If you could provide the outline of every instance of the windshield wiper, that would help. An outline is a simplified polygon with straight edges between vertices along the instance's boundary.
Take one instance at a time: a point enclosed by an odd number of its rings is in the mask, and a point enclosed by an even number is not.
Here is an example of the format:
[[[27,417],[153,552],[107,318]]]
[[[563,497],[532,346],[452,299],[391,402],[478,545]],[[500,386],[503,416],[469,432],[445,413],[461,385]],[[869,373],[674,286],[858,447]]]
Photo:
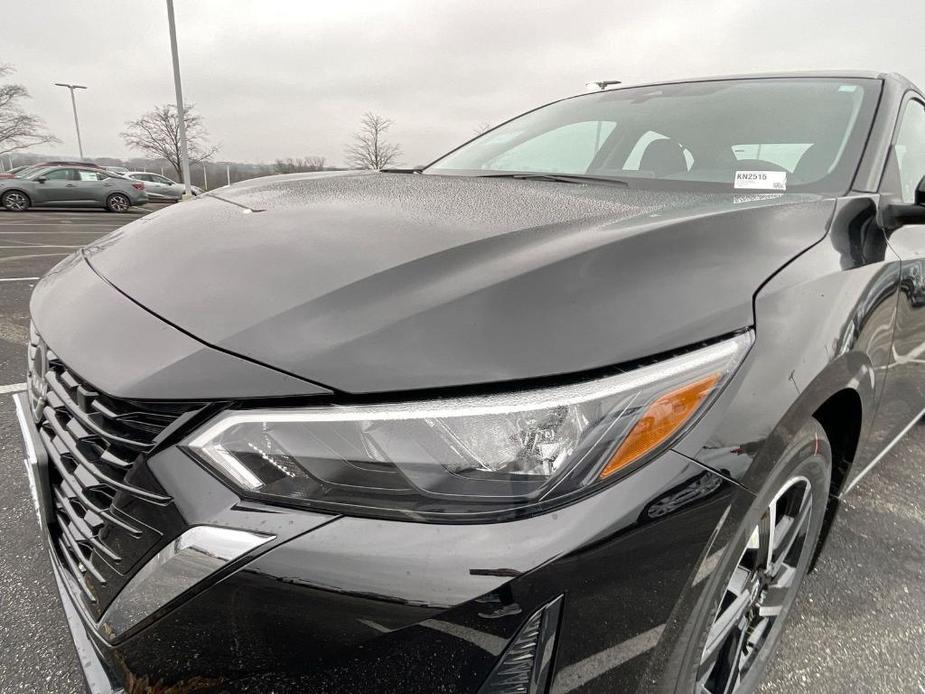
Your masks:
[[[602,183],[629,187],[629,183],[621,179],[610,177],[581,174],[530,173],[522,173],[512,172],[510,173],[502,173],[480,174],[475,177],[500,178],[508,178],[522,180],[534,180],[571,183]]]

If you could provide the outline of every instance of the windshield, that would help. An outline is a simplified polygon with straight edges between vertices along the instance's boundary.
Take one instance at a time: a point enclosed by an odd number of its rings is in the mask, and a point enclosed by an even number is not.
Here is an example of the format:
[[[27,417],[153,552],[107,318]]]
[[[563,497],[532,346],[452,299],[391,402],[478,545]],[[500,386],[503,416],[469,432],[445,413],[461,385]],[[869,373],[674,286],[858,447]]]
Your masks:
[[[443,157],[425,170],[425,174],[474,175],[552,174],[616,178],[634,187],[724,191],[735,189],[781,192],[785,190],[839,194],[849,190],[874,113],[880,90],[879,79],[764,78],[697,82],[611,90],[562,100],[528,113],[490,131]]]
[[[17,178],[26,178],[37,172],[49,167],[42,165],[37,165],[35,166],[29,166],[20,170],[14,173]]]

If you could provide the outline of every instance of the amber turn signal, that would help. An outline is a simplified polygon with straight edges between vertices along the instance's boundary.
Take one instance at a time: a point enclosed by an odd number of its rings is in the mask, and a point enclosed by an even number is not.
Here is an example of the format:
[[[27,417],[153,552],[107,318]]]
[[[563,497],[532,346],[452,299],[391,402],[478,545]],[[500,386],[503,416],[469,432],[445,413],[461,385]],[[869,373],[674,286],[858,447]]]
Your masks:
[[[698,408],[720,380],[721,374],[712,374],[661,396],[651,404],[610,459],[599,475],[599,479],[604,479],[632,463],[670,438]]]

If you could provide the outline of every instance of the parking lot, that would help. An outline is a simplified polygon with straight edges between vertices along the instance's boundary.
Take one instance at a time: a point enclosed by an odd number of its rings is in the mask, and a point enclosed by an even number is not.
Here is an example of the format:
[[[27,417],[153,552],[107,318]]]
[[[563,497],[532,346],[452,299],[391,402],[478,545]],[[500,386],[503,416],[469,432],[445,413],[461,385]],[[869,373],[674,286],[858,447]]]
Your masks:
[[[925,694],[925,464],[925,426],[917,426],[854,491],[840,516],[818,570],[809,577],[763,693],[792,692],[910,692]],[[37,278],[73,250],[156,208],[151,205],[120,216],[96,211],[43,211],[15,214],[0,212],[0,473],[4,482],[0,489],[0,663],[0,692],[83,692],[76,659],[55,592],[31,506],[10,394],[23,382],[28,331],[28,298]]]

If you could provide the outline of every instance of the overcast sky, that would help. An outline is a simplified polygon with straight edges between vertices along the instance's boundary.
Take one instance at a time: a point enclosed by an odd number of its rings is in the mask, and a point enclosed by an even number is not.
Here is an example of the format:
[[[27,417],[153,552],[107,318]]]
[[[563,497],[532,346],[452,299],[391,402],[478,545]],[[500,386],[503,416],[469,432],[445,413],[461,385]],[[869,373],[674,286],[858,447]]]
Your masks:
[[[221,146],[217,160],[270,162],[278,157],[324,155],[332,165],[343,162],[343,150],[364,111],[374,110],[396,121],[390,136],[404,148],[404,164],[424,163],[470,137],[480,122],[495,123],[537,105],[581,91],[589,79],[612,78],[634,83],[680,77],[789,69],[858,68],[900,72],[925,87],[925,3],[919,0],[841,1],[791,0],[723,0],[627,2],[620,0],[373,0],[175,0],[184,95],[203,115],[212,141]],[[51,83],[78,82],[90,88],[77,94],[86,156],[129,156],[119,134],[126,122],[154,106],[174,100],[165,3],[160,0],[45,0],[4,3],[0,61],[16,66],[15,78],[33,94],[30,106],[62,141],[55,155],[77,155],[68,91]]]

